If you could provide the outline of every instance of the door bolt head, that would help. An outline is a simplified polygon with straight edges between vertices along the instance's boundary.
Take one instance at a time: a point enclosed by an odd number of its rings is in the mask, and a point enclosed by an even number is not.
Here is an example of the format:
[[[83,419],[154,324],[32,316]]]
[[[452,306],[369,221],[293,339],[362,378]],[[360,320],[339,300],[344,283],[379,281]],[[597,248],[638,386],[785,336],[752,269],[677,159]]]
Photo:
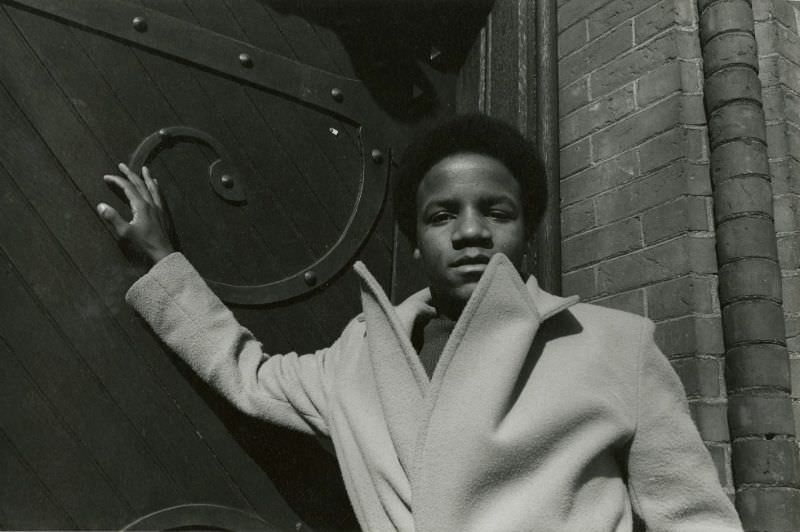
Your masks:
[[[252,68],[253,64],[253,62],[252,58],[249,54],[245,53],[241,53],[238,57],[239,62],[243,67],[248,68]]]
[[[223,187],[230,189],[234,187],[234,182],[233,178],[229,175],[225,174],[221,176],[220,181]]]
[[[147,29],[147,22],[144,16],[135,16],[132,21],[132,25],[135,30],[139,32],[145,32]]]
[[[308,270],[310,271],[305,272],[303,277],[305,282],[308,286],[314,286],[317,282],[317,278],[316,273],[312,270]]]
[[[335,88],[331,89],[331,97],[337,102],[342,102],[344,98],[344,94],[340,88]]]
[[[371,155],[372,161],[376,164],[381,164],[383,161],[383,156],[384,158],[382,151],[378,149],[374,149],[371,151]]]

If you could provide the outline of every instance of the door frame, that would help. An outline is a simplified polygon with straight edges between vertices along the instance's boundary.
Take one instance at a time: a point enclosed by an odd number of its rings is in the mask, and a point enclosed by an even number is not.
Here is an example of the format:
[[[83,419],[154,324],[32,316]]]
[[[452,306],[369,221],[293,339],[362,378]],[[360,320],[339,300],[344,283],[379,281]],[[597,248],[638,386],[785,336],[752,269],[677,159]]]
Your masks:
[[[534,236],[529,241],[527,266],[544,289],[555,294],[561,294],[560,170],[559,166],[557,16],[556,0],[502,0],[495,2],[459,73],[456,91],[456,113],[479,112],[504,120],[515,126],[528,138],[536,144],[538,154],[546,173],[548,206]]]

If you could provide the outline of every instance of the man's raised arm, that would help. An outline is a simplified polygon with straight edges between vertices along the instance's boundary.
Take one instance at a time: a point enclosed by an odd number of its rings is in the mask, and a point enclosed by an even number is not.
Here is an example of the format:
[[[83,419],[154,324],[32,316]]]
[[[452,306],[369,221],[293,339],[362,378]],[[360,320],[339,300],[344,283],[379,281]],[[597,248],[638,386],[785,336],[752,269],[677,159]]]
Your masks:
[[[245,328],[239,324],[229,309],[219,300],[184,256],[175,251],[168,236],[168,220],[156,181],[152,179],[147,168],[143,168],[141,177],[121,163],[119,167],[125,177],[107,174],[104,179],[122,189],[131,205],[133,215],[130,222],[125,221],[112,207],[101,203],[96,209],[116,238],[127,242],[150,258],[155,264],[150,271],[137,281],[126,294],[126,299],[145,319],[159,337],[203,378],[217,389],[242,411],[271,422],[304,432],[327,435],[327,399],[325,372],[326,360],[334,355],[339,343],[315,353],[301,356],[295,353],[271,356],[264,353],[260,342]]]

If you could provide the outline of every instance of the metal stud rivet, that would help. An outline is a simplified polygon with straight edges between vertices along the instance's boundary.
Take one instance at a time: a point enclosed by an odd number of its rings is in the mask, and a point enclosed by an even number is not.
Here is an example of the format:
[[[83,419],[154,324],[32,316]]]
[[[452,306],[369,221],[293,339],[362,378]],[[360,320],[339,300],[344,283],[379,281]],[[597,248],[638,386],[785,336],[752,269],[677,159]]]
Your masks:
[[[303,277],[305,282],[308,286],[314,286],[317,282],[317,277],[315,272],[310,270],[310,271],[305,272]]]
[[[381,164],[383,161],[383,153],[378,149],[373,149],[371,152],[371,157],[374,163],[377,164]]]
[[[338,102],[342,102],[344,98],[344,95],[341,89],[337,88],[333,88],[332,90],[331,88],[331,96],[334,100]]]
[[[238,59],[241,65],[247,68],[251,68],[253,65],[253,61],[250,55],[246,53],[243,53],[239,54]]]
[[[228,188],[228,189],[233,188],[234,184],[234,180],[233,179],[230,175],[226,174],[225,174],[221,176],[220,181],[223,187]]]
[[[136,31],[143,32],[147,30],[147,22],[145,18],[141,16],[133,17],[132,23],[133,27]]]

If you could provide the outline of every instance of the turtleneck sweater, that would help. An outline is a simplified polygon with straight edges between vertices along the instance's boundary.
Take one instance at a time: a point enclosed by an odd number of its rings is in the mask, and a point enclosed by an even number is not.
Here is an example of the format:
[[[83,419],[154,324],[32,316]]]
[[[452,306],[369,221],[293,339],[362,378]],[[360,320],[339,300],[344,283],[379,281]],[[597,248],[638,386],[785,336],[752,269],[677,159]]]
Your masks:
[[[447,341],[455,326],[455,322],[441,315],[436,315],[426,322],[418,321],[415,325],[412,334],[412,344],[416,351],[429,379],[433,374],[435,368]]]

